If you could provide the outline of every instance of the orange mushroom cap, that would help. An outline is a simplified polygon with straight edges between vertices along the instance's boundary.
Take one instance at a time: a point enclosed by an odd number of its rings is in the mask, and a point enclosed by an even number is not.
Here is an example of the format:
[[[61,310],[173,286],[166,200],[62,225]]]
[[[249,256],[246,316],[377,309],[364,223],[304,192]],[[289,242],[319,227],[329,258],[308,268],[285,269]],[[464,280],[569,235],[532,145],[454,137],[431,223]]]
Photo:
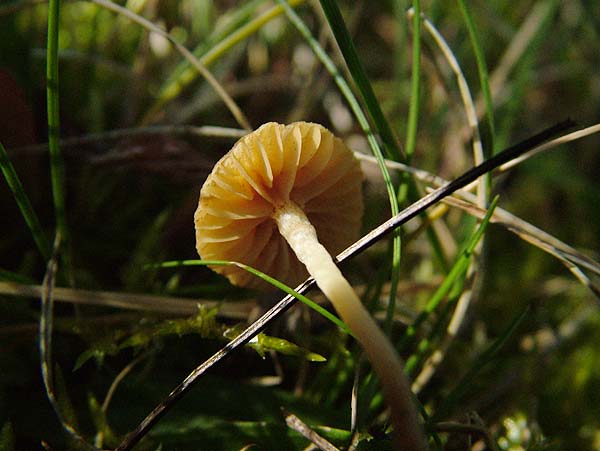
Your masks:
[[[256,268],[294,287],[307,277],[307,271],[281,235],[272,216],[275,210],[291,201],[301,208],[317,232],[318,239],[332,255],[336,255],[355,240],[359,234],[363,212],[362,187],[362,174],[359,163],[349,148],[328,130],[319,124],[300,122],[284,125],[271,122],[240,139],[227,154],[219,160],[201,189],[199,204],[194,216],[196,232],[196,247],[201,258],[238,261]],[[241,269],[233,266],[219,266],[212,269],[224,275],[234,284],[242,286],[260,286],[258,279]]]

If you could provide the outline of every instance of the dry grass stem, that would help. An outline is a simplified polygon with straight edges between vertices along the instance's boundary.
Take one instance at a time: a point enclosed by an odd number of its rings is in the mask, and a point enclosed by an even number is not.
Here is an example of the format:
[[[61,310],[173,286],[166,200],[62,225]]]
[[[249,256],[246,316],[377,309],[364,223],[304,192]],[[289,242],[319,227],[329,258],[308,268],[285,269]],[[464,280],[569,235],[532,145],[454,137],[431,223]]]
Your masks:
[[[199,302],[195,299],[166,296],[128,293],[107,291],[86,290],[58,287],[54,287],[53,292],[53,297],[55,301],[84,305],[92,305],[131,310],[186,316],[197,314],[199,304],[211,308],[219,307],[219,315],[234,319],[246,319],[256,302],[250,301],[231,303],[222,303],[214,301],[205,301]],[[29,285],[10,282],[0,282],[0,294],[33,298],[42,296],[44,287],[40,285]]]

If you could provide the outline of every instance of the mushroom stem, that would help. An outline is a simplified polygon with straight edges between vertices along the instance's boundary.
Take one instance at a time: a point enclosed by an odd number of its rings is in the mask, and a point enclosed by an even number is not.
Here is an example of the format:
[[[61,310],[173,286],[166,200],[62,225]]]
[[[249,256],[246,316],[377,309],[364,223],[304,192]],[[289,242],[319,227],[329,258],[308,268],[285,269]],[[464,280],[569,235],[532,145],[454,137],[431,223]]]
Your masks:
[[[413,402],[409,384],[403,370],[403,366],[398,355],[387,338],[368,312],[323,245],[319,243],[316,231],[301,208],[292,201],[288,202],[276,209],[272,217],[277,224],[279,230],[299,259],[306,267],[309,273],[315,280],[318,286],[332,303],[344,322],[349,326],[361,344],[379,379],[387,402],[391,411],[391,417],[398,449],[405,451],[421,451],[426,449],[426,445]]]

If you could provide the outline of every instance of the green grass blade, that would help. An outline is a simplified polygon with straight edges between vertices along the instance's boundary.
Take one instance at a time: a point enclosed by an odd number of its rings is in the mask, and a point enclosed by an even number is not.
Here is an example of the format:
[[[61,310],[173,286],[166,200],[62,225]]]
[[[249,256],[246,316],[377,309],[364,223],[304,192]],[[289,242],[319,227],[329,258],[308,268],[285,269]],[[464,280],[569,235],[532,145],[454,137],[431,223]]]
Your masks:
[[[485,104],[486,116],[490,134],[490,142],[489,149],[491,149],[491,154],[495,153],[494,149],[495,143],[495,125],[492,98],[490,89],[488,72],[484,54],[478,35],[477,29],[469,10],[464,0],[457,0],[460,9],[467,27],[469,35],[474,52],[479,74],[480,82]]]
[[[336,0],[320,0],[321,5],[325,13],[326,17],[353,79],[363,98],[366,107],[383,142],[386,153],[388,158],[396,160],[401,159],[401,152],[397,140],[396,140],[379,104],[355,48],[348,30],[346,26]]]
[[[352,90],[330,57],[314,37],[306,25],[285,0],[278,0],[279,4],[284,8],[285,12],[289,19],[305,39],[315,54],[335,81],[338,88],[348,103],[367,139],[374,155],[377,160],[390,200],[394,201],[391,209],[398,208],[395,201],[395,193],[393,184],[387,168],[382,150],[371,128],[368,120]]]
[[[347,325],[333,314],[305,296],[297,292],[293,289],[274,278],[252,267],[242,263],[232,261],[220,260],[181,260],[179,261],[169,261],[156,264],[145,265],[146,269],[160,268],[168,268],[190,266],[236,266],[250,273],[281,290],[288,294],[293,296],[335,324],[351,336],[354,336]]]
[[[412,324],[408,327],[400,344],[401,348],[407,345],[408,341],[415,336],[418,328],[440,304],[449,292],[454,301],[460,296],[460,292],[452,289],[458,286],[462,286],[463,278],[469,268],[473,254],[477,245],[483,236],[498,204],[498,195],[492,201],[484,218],[469,240],[448,274],[442,283],[429,300],[422,311]],[[415,368],[420,359],[430,347],[433,341],[431,336],[418,344],[418,357],[415,356],[406,362],[406,370],[409,375]]]
[[[474,251],[477,244],[481,239],[486,229],[490,219],[497,205],[498,197],[496,196],[493,200],[482,222],[473,235],[440,286],[429,300],[423,310],[412,324],[408,327],[400,344],[401,349],[406,346],[411,338],[415,336],[419,327],[439,305],[444,298],[466,272],[469,266]]]
[[[50,247],[46,237],[43,231],[39,220],[24,189],[3,145],[0,142],[0,169],[4,177],[7,182],[24,219],[31,232],[37,247],[44,260],[48,260],[50,256]]]
[[[58,47],[60,7],[60,0],[49,0],[48,7],[47,61],[46,76],[47,89],[48,141],[53,202],[55,211],[56,229],[60,235],[63,243],[63,250],[62,255],[67,271],[71,273],[71,265],[69,248],[70,246],[66,215],[64,187],[64,165],[59,142],[60,121],[59,116],[59,80]]]
[[[415,150],[420,101],[420,92],[421,44],[421,37],[420,33],[421,27],[421,17],[420,0],[413,0],[413,6],[414,14],[412,18],[412,25],[413,29],[412,34],[413,41],[412,52],[411,96],[410,100],[408,122],[407,126],[406,147],[405,151],[407,162],[411,160]]]

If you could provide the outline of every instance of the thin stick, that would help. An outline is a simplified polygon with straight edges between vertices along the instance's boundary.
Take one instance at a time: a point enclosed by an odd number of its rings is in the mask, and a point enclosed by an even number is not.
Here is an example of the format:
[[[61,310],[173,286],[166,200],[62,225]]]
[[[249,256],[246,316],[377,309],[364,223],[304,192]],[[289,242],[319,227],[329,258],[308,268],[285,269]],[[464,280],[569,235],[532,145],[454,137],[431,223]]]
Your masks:
[[[513,160],[510,161],[500,166],[498,170],[503,172],[515,166],[537,154],[562,144],[583,138],[583,137],[600,132],[600,123],[573,132],[550,141],[539,146]]]
[[[360,253],[391,232],[437,202],[486,173],[567,130],[575,125],[573,121],[567,120],[547,129],[536,135],[509,148],[480,165],[473,168],[454,180],[439,188],[413,204],[378,227],[360,239],[337,256],[337,261],[342,262]],[[129,433],[115,451],[128,451],[139,442],[170,408],[192,388],[195,382],[212,367],[220,362],[238,348],[244,345],[265,328],[270,323],[294,305],[296,298],[288,294],[280,301],[239,335],[191,372],[133,431]],[[313,286],[314,280],[310,278],[295,289],[298,293],[304,293]]]

